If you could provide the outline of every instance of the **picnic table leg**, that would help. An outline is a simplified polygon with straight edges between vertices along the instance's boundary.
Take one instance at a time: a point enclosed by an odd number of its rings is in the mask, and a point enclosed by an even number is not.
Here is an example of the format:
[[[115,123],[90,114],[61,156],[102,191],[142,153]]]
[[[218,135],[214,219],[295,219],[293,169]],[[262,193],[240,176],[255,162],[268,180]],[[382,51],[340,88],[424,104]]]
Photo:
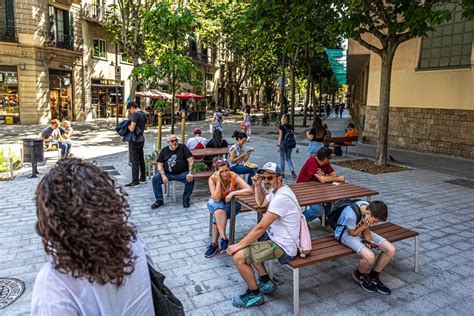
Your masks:
[[[324,228],[326,226],[326,222],[325,218],[326,214],[324,206],[323,209],[323,213],[321,219],[321,223]]]
[[[261,212],[257,211],[257,223],[258,223],[262,220],[263,216],[263,214]]]
[[[213,214],[211,213],[210,212],[209,227],[209,236],[212,236],[213,223],[212,222],[213,218]]]
[[[231,209],[230,228],[230,234],[229,238],[230,244],[232,244],[234,243],[235,231],[235,226],[236,208],[236,202],[234,196],[231,201]]]
[[[414,262],[415,268],[415,272],[419,272],[419,235],[415,236],[415,243],[414,241],[415,247],[415,257]]]
[[[300,305],[299,298],[299,269],[293,269],[293,294],[294,314],[295,316],[299,316],[300,314],[300,308],[299,303]]]
[[[371,202],[372,198],[371,196],[367,196],[367,201],[370,202]]]

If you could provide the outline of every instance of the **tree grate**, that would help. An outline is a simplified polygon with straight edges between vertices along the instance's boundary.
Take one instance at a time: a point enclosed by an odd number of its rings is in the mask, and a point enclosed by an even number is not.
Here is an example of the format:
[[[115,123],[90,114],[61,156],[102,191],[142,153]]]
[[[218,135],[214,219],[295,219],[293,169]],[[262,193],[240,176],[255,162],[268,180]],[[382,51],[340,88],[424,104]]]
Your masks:
[[[448,183],[465,187],[469,188],[474,189],[474,181],[466,179],[452,179],[454,180],[450,180],[444,181],[444,182]]]
[[[24,282],[18,279],[12,278],[0,278],[0,310],[5,308],[14,302],[24,293],[25,287]]]

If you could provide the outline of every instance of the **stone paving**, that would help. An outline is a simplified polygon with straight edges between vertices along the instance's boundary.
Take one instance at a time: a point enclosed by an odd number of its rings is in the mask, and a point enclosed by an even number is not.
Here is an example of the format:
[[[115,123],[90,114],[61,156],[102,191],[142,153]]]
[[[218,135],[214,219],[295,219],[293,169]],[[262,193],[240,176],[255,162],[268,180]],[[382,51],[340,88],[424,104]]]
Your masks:
[[[377,198],[386,201],[389,206],[389,221],[420,232],[420,273],[413,272],[413,240],[397,242],[397,255],[381,277],[393,291],[391,296],[364,292],[350,277],[357,263],[357,256],[353,255],[304,268],[300,271],[302,315],[327,314],[347,315],[376,313],[387,314],[428,314],[471,315],[474,308],[474,211],[474,196],[471,188],[445,183],[460,176],[420,169],[391,174],[373,175],[335,166],[337,172],[346,176],[349,182],[379,191]],[[166,283],[181,300],[190,315],[215,315],[228,314],[251,315],[287,315],[292,313],[292,274],[290,269],[276,265],[276,278],[279,288],[273,295],[265,297],[266,303],[262,306],[246,310],[236,309],[229,301],[231,296],[245,287],[229,256],[219,255],[211,259],[204,258],[204,251],[209,242],[206,182],[196,186],[190,208],[182,210],[180,202],[174,203],[167,199],[164,207],[152,211],[149,206],[154,202],[150,180],[145,186],[128,189],[132,214],[131,219],[146,242],[159,269],[167,276]],[[5,309],[0,311],[1,315],[29,315],[31,293],[36,274],[47,259],[43,252],[41,242],[34,229],[36,215],[33,198],[38,179],[29,179],[27,170],[12,181],[0,182],[0,277],[14,277],[25,281],[26,291],[20,299]],[[130,172],[127,162],[126,146],[102,126],[99,131],[108,134],[103,144],[98,136],[93,145],[88,138],[72,150],[76,155],[92,159],[102,166],[114,166],[119,173],[116,177],[123,184],[129,180]],[[251,160],[259,164],[269,160],[278,161],[275,145],[274,127],[257,127],[249,145],[256,148]],[[256,214],[246,213],[237,217],[236,239],[242,238],[255,223]],[[294,152],[294,162],[298,172],[306,156],[306,149],[300,144],[298,153]],[[329,234],[317,223],[312,223],[312,236]],[[237,119],[225,125],[226,137],[239,124]],[[151,152],[154,134],[151,130],[147,140],[147,152]],[[41,170],[45,170],[55,162],[51,159]],[[177,184],[178,198],[182,192],[182,184]],[[86,138],[92,135],[77,135]],[[201,127],[209,125],[201,122]]]

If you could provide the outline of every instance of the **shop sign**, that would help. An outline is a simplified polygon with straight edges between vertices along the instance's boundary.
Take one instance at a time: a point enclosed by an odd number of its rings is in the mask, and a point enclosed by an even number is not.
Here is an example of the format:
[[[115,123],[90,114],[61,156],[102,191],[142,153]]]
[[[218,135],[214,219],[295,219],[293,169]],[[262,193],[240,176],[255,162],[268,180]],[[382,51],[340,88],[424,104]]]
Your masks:
[[[120,66],[116,66],[115,69],[115,80],[118,82],[116,83],[120,82],[121,78],[121,68]]]

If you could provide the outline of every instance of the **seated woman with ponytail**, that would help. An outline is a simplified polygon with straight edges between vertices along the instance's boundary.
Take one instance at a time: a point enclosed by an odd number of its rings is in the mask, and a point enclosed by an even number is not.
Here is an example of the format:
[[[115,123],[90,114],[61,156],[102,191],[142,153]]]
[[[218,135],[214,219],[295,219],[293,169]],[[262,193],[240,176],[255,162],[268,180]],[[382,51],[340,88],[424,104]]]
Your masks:
[[[236,138],[236,143],[229,149],[230,159],[230,170],[238,174],[248,174],[247,183],[252,187],[252,182],[251,178],[256,174],[257,167],[249,167],[246,163],[249,159],[252,152],[253,152],[253,148],[245,146],[248,138],[246,133],[235,131],[231,137]]]

